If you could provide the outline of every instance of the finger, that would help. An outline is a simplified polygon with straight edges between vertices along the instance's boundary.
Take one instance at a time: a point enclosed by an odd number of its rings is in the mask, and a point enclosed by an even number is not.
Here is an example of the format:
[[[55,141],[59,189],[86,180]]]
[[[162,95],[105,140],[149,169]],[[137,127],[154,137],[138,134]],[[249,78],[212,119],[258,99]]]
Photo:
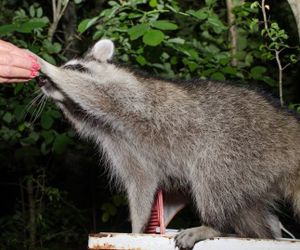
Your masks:
[[[1,66],[0,64],[0,77],[5,78],[32,78],[38,75],[38,72],[34,70],[30,70],[16,67],[4,65]]]
[[[0,40],[0,49],[6,50],[10,50],[18,47],[16,47],[16,46],[10,43],[3,40]]]
[[[10,52],[11,53],[17,55],[26,57],[28,54],[27,52],[22,49],[19,48],[12,44],[2,40],[0,40],[0,51]]]
[[[32,79],[33,78],[1,78],[0,76],[0,83],[13,83],[22,82],[26,82]]]
[[[28,57],[28,59],[20,56],[11,54],[12,53],[2,52],[0,50],[0,65],[4,65],[11,66],[19,67],[21,68],[30,70],[32,68],[32,64],[31,59],[30,61]]]
[[[10,54],[12,53],[2,52],[0,50],[0,65],[14,66],[17,67],[30,70],[39,70],[40,68],[40,67],[35,60],[28,57],[29,56],[25,57],[16,55]]]

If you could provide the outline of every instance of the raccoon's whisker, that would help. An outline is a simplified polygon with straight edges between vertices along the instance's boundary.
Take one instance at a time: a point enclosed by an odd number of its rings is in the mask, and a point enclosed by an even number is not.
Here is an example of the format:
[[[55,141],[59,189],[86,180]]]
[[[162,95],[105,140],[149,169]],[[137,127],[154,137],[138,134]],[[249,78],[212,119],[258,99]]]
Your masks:
[[[47,97],[45,96],[43,96],[39,102],[38,105],[38,107],[33,113],[30,121],[31,125],[35,125],[34,124],[38,118],[41,114],[45,106],[46,101]]]
[[[37,111],[34,119],[32,123],[33,125],[42,113],[46,104],[47,100],[47,97],[45,96],[44,95],[41,101],[40,105]]]
[[[40,98],[36,99],[34,103],[34,104],[37,108],[34,109],[31,115],[29,123],[31,123],[36,114],[38,109],[39,109],[41,102],[42,104],[43,96],[40,96]]]
[[[35,95],[39,93],[42,93],[40,88],[36,89],[33,93],[33,95]]]
[[[23,119],[25,119],[28,114],[29,114],[30,110],[39,100],[43,95],[43,93],[40,93],[32,99],[25,107],[22,112],[23,114]]]
[[[39,99],[42,97],[43,93],[40,93],[32,99],[26,106],[26,108],[25,106],[26,111],[29,111],[32,106],[32,105],[36,104],[36,103],[38,100]]]

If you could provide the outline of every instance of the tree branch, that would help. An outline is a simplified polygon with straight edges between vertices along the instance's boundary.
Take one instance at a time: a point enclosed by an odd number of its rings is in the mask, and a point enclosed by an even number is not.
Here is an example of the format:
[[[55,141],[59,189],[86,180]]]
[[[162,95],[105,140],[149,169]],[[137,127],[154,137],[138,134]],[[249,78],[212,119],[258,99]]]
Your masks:
[[[48,33],[48,38],[51,42],[53,41],[53,37],[55,33],[59,22],[65,11],[67,6],[68,6],[69,0],[64,0],[66,1],[60,0],[52,0],[52,1],[53,20],[49,28]]]
[[[231,65],[233,66],[237,66],[237,60],[236,56],[237,52],[237,30],[235,24],[234,25],[235,20],[235,16],[233,12],[234,5],[233,0],[226,0],[227,12],[227,17],[229,28],[230,26],[229,33],[229,38],[231,46],[230,45],[231,59]]]
[[[279,91],[280,103],[282,107],[284,105],[283,94],[283,70],[285,67],[283,68],[281,62],[280,58],[280,54],[284,49],[279,50],[275,49],[271,51],[274,51],[277,64],[278,68],[278,77]],[[261,6],[263,17],[264,26],[268,36],[271,40],[271,36],[269,28],[268,23],[266,12],[266,9],[265,0],[262,0],[261,2]]]

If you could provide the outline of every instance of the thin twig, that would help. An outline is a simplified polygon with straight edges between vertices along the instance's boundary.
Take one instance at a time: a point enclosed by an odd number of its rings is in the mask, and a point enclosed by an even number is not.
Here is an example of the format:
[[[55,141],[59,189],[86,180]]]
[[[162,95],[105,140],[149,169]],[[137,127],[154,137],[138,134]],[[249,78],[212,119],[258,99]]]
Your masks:
[[[281,61],[280,58],[280,54],[284,49],[284,48],[280,50],[275,49],[271,51],[274,51],[275,56],[278,68],[278,75],[279,91],[280,103],[282,107],[284,105],[283,94],[283,85],[282,87],[283,81],[283,70],[287,67],[282,67]],[[262,0],[261,5],[262,12],[263,16],[264,26],[266,31],[269,38],[271,38],[271,35],[269,29],[268,23],[265,6],[265,0]]]
[[[234,6],[234,4],[232,0],[226,0],[227,10],[227,16],[229,28],[229,38],[231,46],[230,49],[232,59],[231,60],[231,65],[233,66],[237,66],[237,60],[236,56],[237,52],[237,30],[235,24],[235,16],[233,12]]]
[[[279,91],[280,103],[282,107],[284,103],[283,102],[283,97],[282,80],[282,72],[283,70],[280,59],[280,51],[276,50],[275,51],[275,56],[278,67],[278,76],[279,80],[278,78],[279,84]]]
[[[48,39],[52,42],[54,34],[55,34],[58,24],[66,9],[69,3],[69,0],[66,0],[64,4],[63,5],[63,0],[52,0],[52,1],[53,20],[49,28],[48,33]]]
[[[264,24],[265,29],[269,36],[270,37],[269,29],[268,24],[266,12],[265,7],[265,0],[262,0],[261,9],[262,7],[262,12],[263,16]]]

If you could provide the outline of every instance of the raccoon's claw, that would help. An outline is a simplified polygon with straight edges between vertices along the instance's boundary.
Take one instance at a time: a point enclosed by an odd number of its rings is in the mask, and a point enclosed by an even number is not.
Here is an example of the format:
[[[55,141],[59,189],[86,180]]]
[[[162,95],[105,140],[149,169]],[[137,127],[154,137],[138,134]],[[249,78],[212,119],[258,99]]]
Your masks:
[[[175,245],[181,250],[188,250],[193,249],[194,246],[196,242],[210,238],[221,236],[221,232],[217,231],[210,227],[204,226],[200,226],[202,227],[197,227],[184,230],[175,236]]]

